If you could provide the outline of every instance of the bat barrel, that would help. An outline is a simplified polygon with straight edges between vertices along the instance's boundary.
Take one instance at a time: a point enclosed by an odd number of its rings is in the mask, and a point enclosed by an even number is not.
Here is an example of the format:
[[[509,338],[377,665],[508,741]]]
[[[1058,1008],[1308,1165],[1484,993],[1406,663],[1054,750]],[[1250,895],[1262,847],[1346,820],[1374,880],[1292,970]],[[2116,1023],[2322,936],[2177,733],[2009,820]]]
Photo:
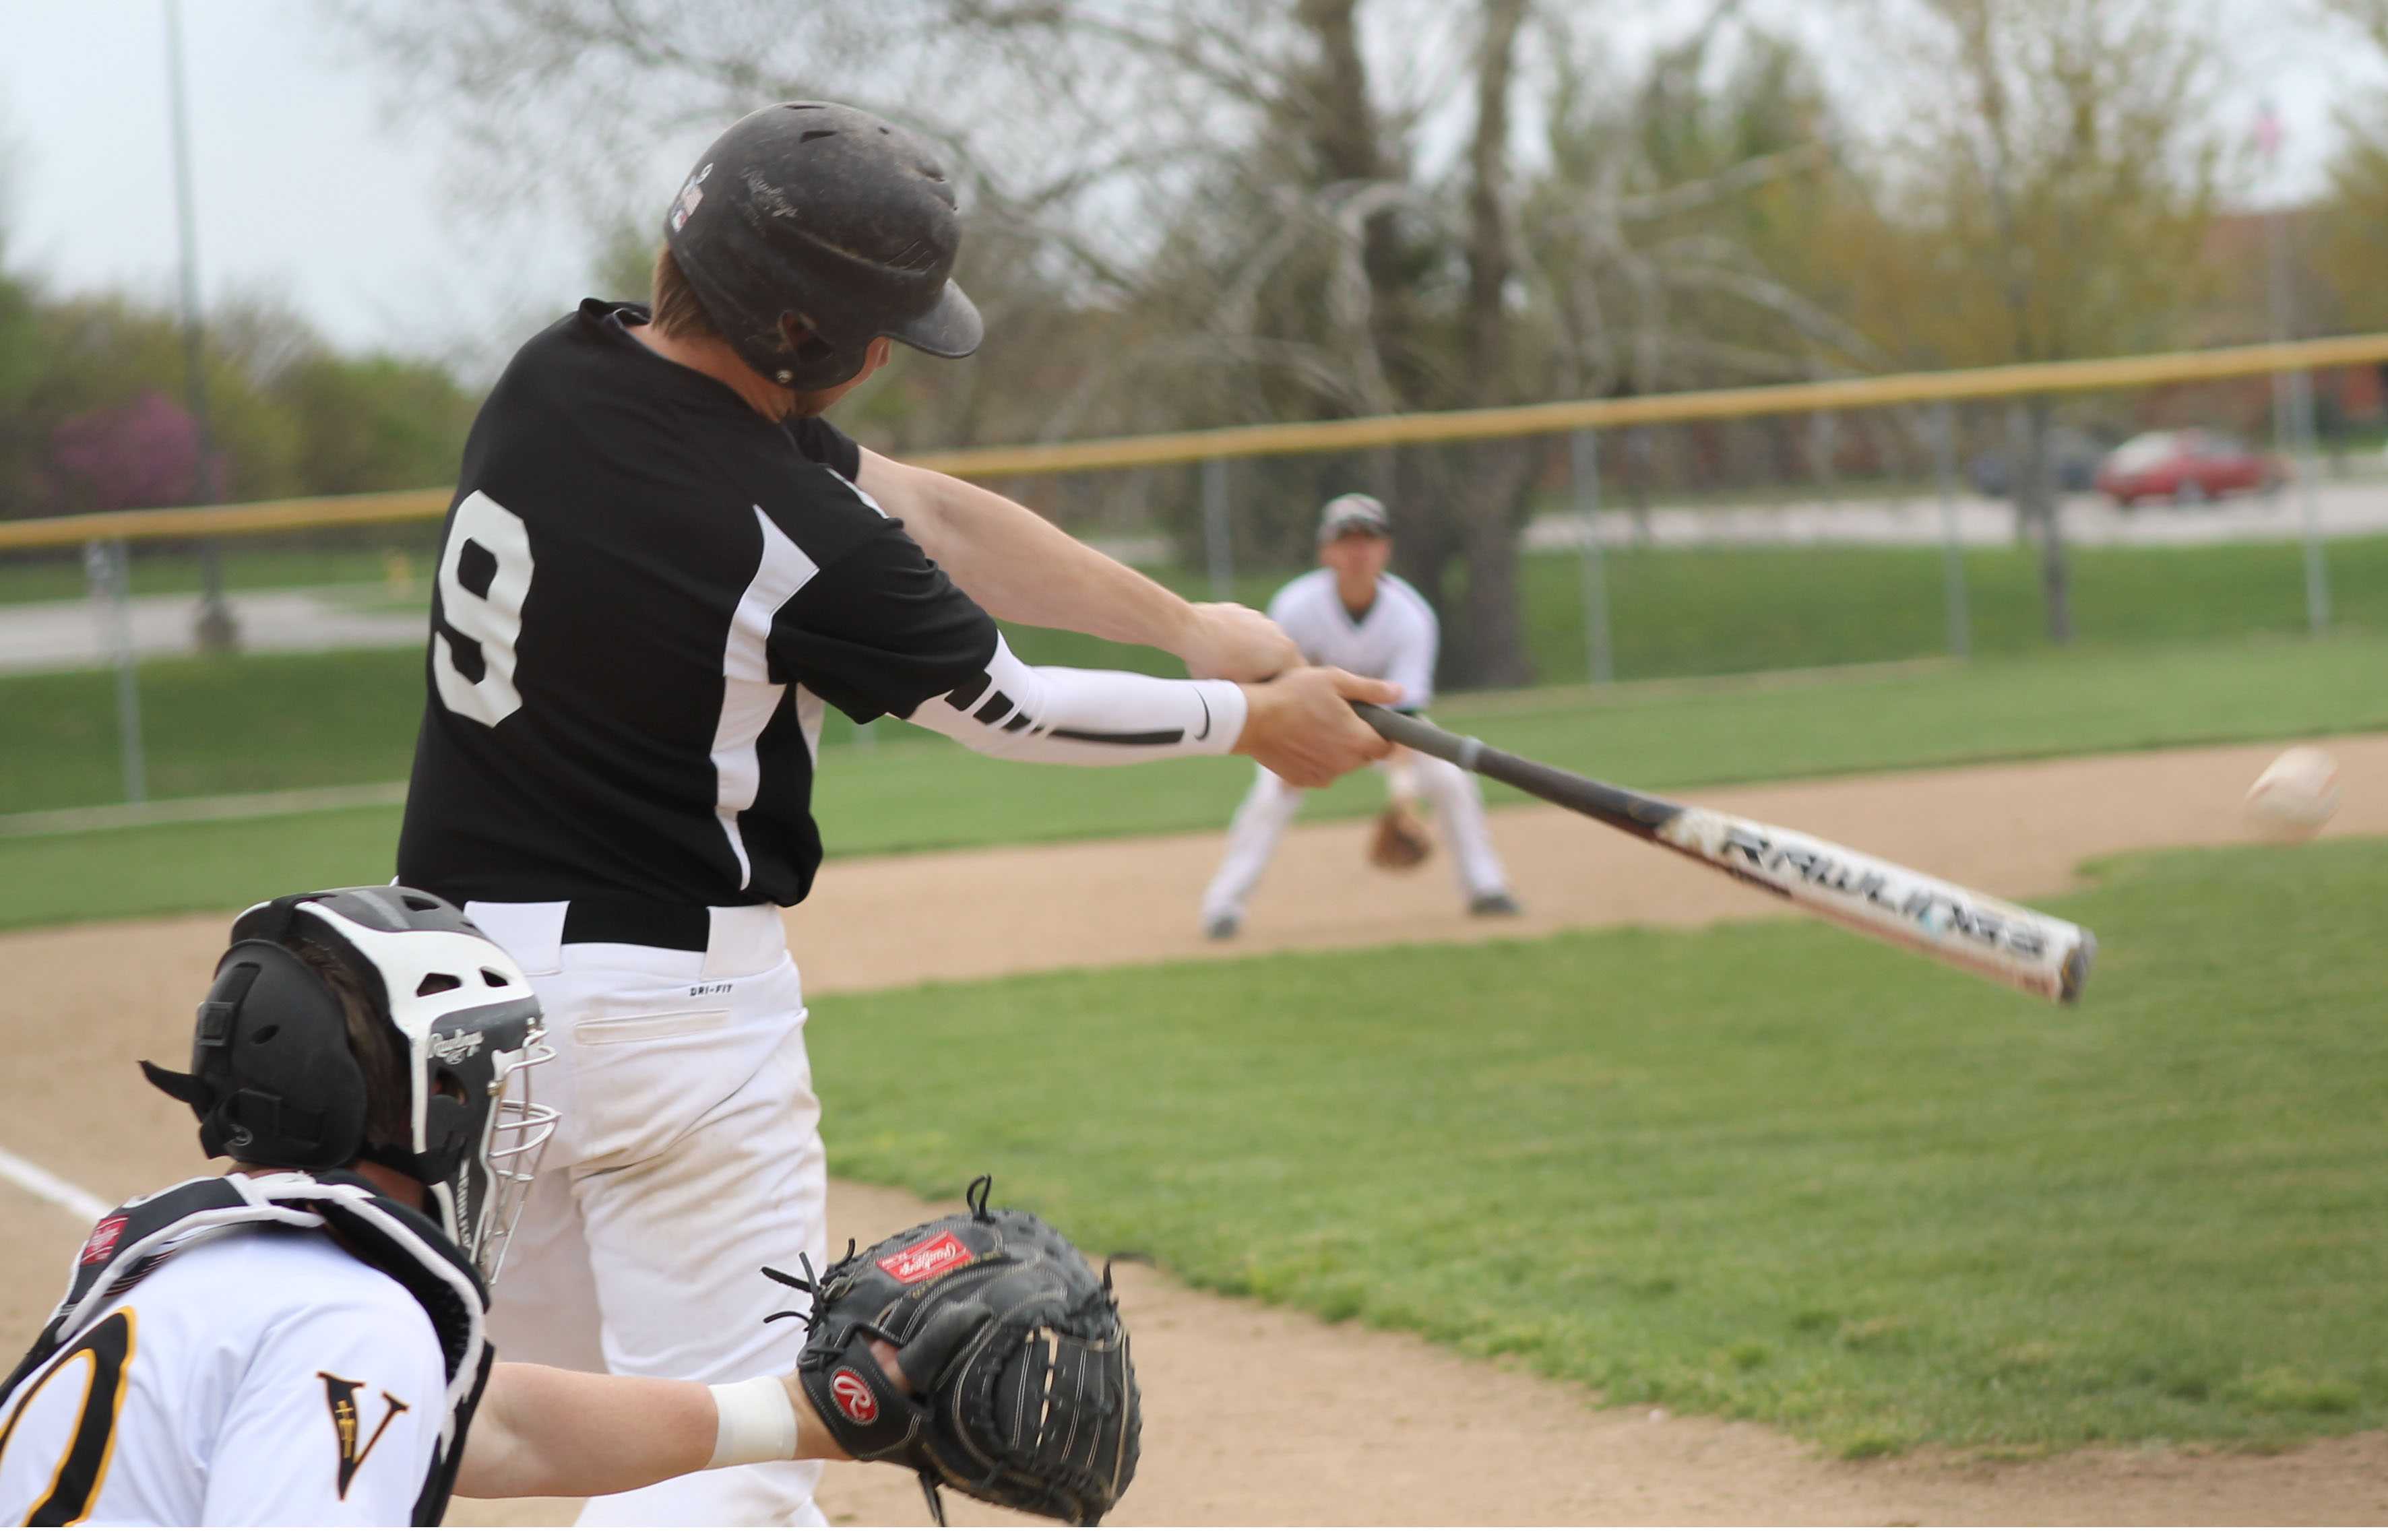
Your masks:
[[[1657,832],[1658,842],[1763,887],[1794,903],[1848,929],[1901,946],[2051,1001],[2072,1004],[2085,988],[2096,946],[2091,933],[2074,924],[1803,833],[1694,806],[1683,810]]]
[[[1512,755],[1435,726],[1369,704],[1356,702],[1353,709],[1386,739],[1456,764],[1692,858],[1852,931],[1899,945],[2039,997],[2068,1004],[2079,999],[2095,959],[2095,937],[2077,926],[1804,834],[1671,802]]]

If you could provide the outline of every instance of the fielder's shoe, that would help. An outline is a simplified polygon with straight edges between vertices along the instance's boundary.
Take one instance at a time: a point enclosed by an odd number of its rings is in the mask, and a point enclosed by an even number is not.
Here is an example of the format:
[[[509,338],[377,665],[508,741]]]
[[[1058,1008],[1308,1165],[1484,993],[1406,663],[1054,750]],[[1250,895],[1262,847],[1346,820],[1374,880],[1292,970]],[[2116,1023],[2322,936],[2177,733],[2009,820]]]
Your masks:
[[[1240,928],[1240,919],[1233,915],[1222,915],[1207,920],[1204,925],[1204,933],[1207,939],[1215,941],[1224,941],[1235,939]]]
[[[1475,917],[1516,916],[1522,913],[1520,905],[1511,895],[1504,891],[1479,894],[1469,902],[1468,914]]]

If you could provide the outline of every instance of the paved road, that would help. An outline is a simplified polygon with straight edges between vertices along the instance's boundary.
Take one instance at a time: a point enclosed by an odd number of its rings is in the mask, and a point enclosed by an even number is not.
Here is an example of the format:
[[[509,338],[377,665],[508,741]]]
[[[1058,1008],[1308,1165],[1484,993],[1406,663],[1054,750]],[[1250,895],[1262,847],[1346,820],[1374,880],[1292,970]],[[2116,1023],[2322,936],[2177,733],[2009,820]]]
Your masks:
[[[417,612],[351,608],[344,589],[259,589],[229,595],[244,650],[263,652],[317,651],[343,648],[413,646],[424,638],[426,616]],[[111,657],[104,612],[86,600],[0,606],[0,673],[52,672],[105,666]],[[133,648],[143,658],[184,655],[196,652],[197,595],[140,596],[129,601]]]
[[[1815,545],[1937,546],[1945,539],[1943,513],[1936,499],[1797,501],[1774,506],[1656,507],[1643,522],[1623,511],[1602,512],[1595,526],[1603,545],[1782,547]],[[2148,507],[2126,513],[2090,496],[2067,499],[2064,514],[2067,540],[2080,546],[2179,546],[2302,537],[2304,510],[2295,487],[2272,498],[2237,498],[2192,508]],[[367,584],[356,588],[253,590],[230,596],[246,650],[302,651],[353,647],[413,646],[423,638],[420,613],[354,607],[384,591]],[[86,600],[0,606],[0,675],[104,667],[110,657],[101,614]],[[2388,532],[2388,480],[2325,484],[2318,490],[2318,525],[2327,538]],[[134,651],[144,658],[195,652],[193,595],[135,598],[130,604]],[[2007,502],[1967,497],[1953,504],[1959,540],[1970,547],[2002,547],[2013,541],[2013,514]],[[1532,521],[1520,542],[1531,552],[1578,549],[1585,523],[1579,513],[1551,513]],[[1157,554],[1149,541],[1121,543],[1112,552],[1124,560],[1152,560]]]
[[[1654,508],[1642,527],[1625,511],[1603,511],[1596,525],[1601,542],[1611,547],[1638,543],[1672,548],[1716,545],[1771,546],[1822,545],[1937,546],[1947,537],[1937,499],[1926,496],[1902,500],[1796,501],[1774,506]],[[2193,507],[2145,505],[2126,513],[2102,498],[2077,495],[2064,500],[2062,524],[2068,543],[2084,546],[2180,546],[2302,538],[2304,512],[2300,492],[2290,486],[2275,497],[2239,497]],[[2317,489],[2318,523],[2326,538],[2388,532],[2388,480],[2325,483]],[[1953,505],[1960,543],[1972,547],[2004,547],[2015,538],[2012,503],[1969,496]],[[1574,549],[1583,538],[1580,514],[1548,514],[1530,524],[1522,544],[1529,550]]]

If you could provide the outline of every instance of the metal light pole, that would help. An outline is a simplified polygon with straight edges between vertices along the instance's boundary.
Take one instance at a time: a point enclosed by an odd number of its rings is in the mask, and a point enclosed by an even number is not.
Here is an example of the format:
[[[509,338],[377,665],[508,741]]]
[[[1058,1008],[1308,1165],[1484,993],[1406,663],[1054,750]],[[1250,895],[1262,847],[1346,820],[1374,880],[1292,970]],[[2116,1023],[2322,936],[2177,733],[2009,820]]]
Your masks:
[[[185,397],[197,431],[198,501],[210,504],[222,501],[205,384],[205,347],[197,269],[197,242],[179,0],[162,0],[167,43],[171,131],[175,178],[185,362]],[[225,600],[218,547],[213,539],[200,542],[202,597],[196,623],[197,641],[202,651],[230,651],[238,645],[237,625]]]
[[[142,742],[135,652],[128,592],[129,565],[126,542],[118,539],[87,541],[84,553],[87,578],[99,619],[102,642],[115,673],[123,793],[125,802],[135,804],[146,801],[146,762]]]
[[[1952,403],[1945,400],[1935,403],[1932,415],[1936,485],[1944,544],[1944,600],[1950,653],[1962,660],[1970,655],[1970,632],[1964,558],[1956,504],[1955,485],[1954,413]]]
[[[2330,601],[2318,513],[2318,458],[2315,450],[2310,374],[2301,370],[2277,372],[2271,377],[2275,443],[2293,446],[2303,524],[2305,585],[2309,628],[2318,635],[2328,628]],[[2276,176],[2273,201],[2267,216],[2267,283],[2272,337],[2276,343],[2287,341],[2293,330],[2293,297],[2284,207],[2280,204]],[[2268,170],[2275,167],[2282,132],[2273,106],[2267,102],[2261,110],[2255,135]]]
[[[1201,461],[1200,486],[1207,566],[1212,594],[1215,601],[1232,600],[1234,591],[1234,571],[1231,549],[1226,462],[1217,458]]]
[[[1614,681],[1613,655],[1605,559],[1598,533],[1600,493],[1596,436],[1593,428],[1581,428],[1571,434],[1569,443],[1573,499],[1583,523],[1580,552],[1588,678],[1593,684],[1605,685]]]

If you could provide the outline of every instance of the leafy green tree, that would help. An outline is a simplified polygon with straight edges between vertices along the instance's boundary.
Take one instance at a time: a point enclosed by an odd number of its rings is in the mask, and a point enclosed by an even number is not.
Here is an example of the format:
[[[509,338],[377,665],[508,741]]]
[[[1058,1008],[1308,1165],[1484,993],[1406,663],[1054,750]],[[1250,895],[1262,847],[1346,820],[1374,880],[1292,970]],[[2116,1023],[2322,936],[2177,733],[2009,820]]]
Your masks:
[[[179,398],[184,368],[179,320],[116,296],[73,297],[39,307],[35,345],[40,374],[36,391],[41,419],[50,424],[129,406],[146,394],[163,389]],[[298,433],[288,415],[219,343],[210,347],[206,362],[213,440],[222,473],[222,495],[235,500],[295,495],[304,489],[295,471]],[[74,483],[52,474],[8,511],[19,514],[81,511]]]
[[[2169,0],[1909,0],[1876,32],[1869,67],[1886,91],[1872,151],[1886,220],[1857,230],[1842,255],[1856,280],[1850,318],[1888,356],[1926,368],[2051,361],[2155,350],[2181,344],[2213,282],[2206,254],[2224,158],[2220,134],[2206,108],[2219,78],[2218,44],[2195,9]],[[2072,637],[2068,567],[2050,473],[2053,402],[2042,396],[2020,403],[2016,433],[2017,513],[2039,542],[2048,633],[2058,643]]]
[[[38,297],[30,284],[0,270],[0,517],[8,517],[37,505],[44,481],[50,423],[39,408],[43,369]]]
[[[198,468],[196,429],[182,403],[185,358],[179,318],[113,294],[49,299],[22,281],[0,272],[0,518],[192,501],[207,494]],[[235,500],[434,486],[451,481],[477,399],[440,363],[376,355],[352,359],[336,354],[301,319],[270,307],[232,304],[210,321],[205,363],[219,494]]]
[[[478,400],[438,364],[379,355],[346,359],[324,350],[298,361],[273,382],[270,393],[297,428],[292,469],[295,479],[311,493],[328,494],[403,489],[452,483]]]
[[[2374,105],[2364,110],[2348,110],[2339,117],[2341,143],[2329,169],[2329,190],[2313,220],[2310,260],[2327,293],[2331,322],[2338,327],[2362,331],[2388,329],[2388,286],[2381,278],[2388,270],[2388,112]],[[2382,57],[2388,59],[2388,0],[2331,0],[2332,7],[2355,24]]]

